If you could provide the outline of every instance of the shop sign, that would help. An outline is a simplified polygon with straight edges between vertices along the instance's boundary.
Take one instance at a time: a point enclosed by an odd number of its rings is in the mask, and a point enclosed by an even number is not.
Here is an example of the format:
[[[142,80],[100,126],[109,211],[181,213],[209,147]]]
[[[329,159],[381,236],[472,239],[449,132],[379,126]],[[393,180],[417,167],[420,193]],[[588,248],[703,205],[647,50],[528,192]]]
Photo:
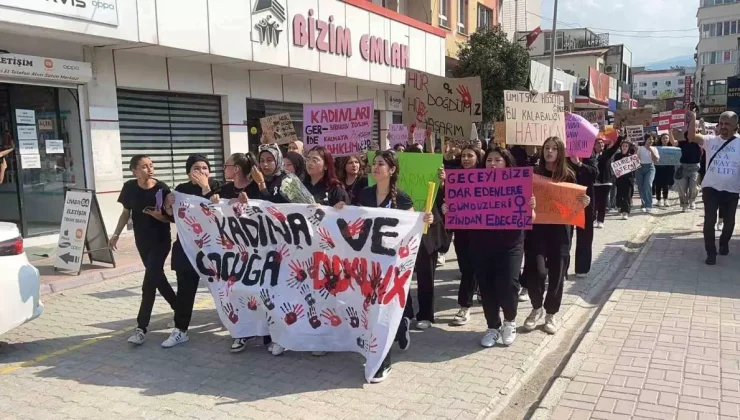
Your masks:
[[[92,68],[90,63],[72,61],[42,57],[13,54],[0,54],[0,78],[19,78],[42,81],[51,82],[82,84],[89,82],[92,78]]]
[[[50,140],[45,140],[45,146],[46,154],[64,154],[64,144],[63,140]]]
[[[285,22],[286,16],[286,12],[284,7],[278,0],[256,0],[253,12],[253,15],[265,15],[262,19],[258,20],[254,26],[257,31],[260,43],[263,44],[278,46],[280,35],[283,31],[281,25]]]
[[[705,115],[708,114],[720,114],[724,112],[725,112],[726,108],[725,106],[705,106],[707,107],[702,107],[701,112],[701,113]]]
[[[18,141],[19,151],[21,155],[39,155],[38,139],[19,139]]]
[[[21,160],[21,165],[22,169],[41,169],[41,160],[39,154],[20,154]]]
[[[386,96],[387,110],[392,111],[403,112],[403,93],[401,92],[390,91],[386,91]]]
[[[65,16],[98,23],[118,26],[118,17],[117,0],[0,0],[0,6],[6,6],[14,8],[27,10],[54,15]]]
[[[16,123],[23,125],[36,125],[35,115],[35,110],[16,109]]]

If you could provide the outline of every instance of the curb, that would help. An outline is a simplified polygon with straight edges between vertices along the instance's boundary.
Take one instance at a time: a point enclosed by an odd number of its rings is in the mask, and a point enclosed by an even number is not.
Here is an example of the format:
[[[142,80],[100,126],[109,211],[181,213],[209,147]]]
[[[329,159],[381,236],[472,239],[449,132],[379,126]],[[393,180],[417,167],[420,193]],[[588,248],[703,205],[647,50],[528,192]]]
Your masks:
[[[40,284],[40,295],[42,296],[56,293],[113,279],[130,274],[144,271],[146,267],[141,263],[137,263],[121,267],[112,268],[92,273],[84,274],[66,279],[55,280],[47,283]]]

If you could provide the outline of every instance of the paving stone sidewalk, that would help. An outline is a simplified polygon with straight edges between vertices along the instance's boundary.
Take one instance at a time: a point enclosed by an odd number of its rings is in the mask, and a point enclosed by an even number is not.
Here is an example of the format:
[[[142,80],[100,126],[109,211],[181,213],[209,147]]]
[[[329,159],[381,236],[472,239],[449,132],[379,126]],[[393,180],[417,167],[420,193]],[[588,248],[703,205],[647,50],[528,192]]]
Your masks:
[[[534,418],[559,420],[594,419],[668,419],[694,420],[740,418],[740,257],[740,242],[732,241],[729,256],[719,257],[716,267],[704,265],[705,254],[702,236],[703,209],[692,212],[666,216],[602,311],[536,412]],[[736,239],[740,229],[735,230]]]

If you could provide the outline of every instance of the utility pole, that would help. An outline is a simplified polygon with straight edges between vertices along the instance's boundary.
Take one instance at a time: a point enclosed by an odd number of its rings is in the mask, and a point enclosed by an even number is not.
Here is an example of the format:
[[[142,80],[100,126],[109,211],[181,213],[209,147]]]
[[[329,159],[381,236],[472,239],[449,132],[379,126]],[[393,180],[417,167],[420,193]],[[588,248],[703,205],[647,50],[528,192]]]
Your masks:
[[[518,0],[514,0],[515,10],[515,16],[514,29],[514,33],[516,34],[518,30]]]
[[[557,37],[556,33],[557,27],[557,20],[558,0],[554,0],[553,25],[551,36],[551,52],[550,63],[549,86],[549,92],[552,92],[553,83],[554,77],[555,53],[557,45]]]

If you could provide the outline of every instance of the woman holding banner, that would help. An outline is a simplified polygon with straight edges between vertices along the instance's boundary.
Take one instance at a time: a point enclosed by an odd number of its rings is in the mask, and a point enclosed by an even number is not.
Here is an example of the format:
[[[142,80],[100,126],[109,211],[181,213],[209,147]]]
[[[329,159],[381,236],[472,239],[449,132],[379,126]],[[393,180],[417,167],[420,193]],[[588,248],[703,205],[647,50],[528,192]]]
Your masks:
[[[368,186],[368,179],[366,173],[366,168],[365,161],[359,156],[353,155],[339,159],[339,180],[343,185],[349,197],[347,204],[356,205],[361,191]]]
[[[329,151],[322,146],[316,146],[310,150],[307,156],[307,165],[306,169],[307,175],[304,185],[314,198],[316,204],[328,206],[334,206],[340,202],[347,204],[350,203],[349,197],[343,186],[336,177],[334,166],[334,159]]]
[[[675,166],[667,165],[659,165],[661,166],[656,166],[654,184],[653,182],[653,192],[657,201],[657,207],[668,207],[667,199],[670,188],[674,185],[674,180]],[[659,142],[660,146],[665,147],[673,146],[677,147],[678,143],[673,139],[672,130],[668,130],[670,134],[665,134],[660,135]]]
[[[547,334],[556,334],[557,326],[554,318],[560,308],[567,262],[569,256],[571,244],[572,226],[559,224],[535,224],[529,234],[531,239],[525,252],[525,273],[529,273],[527,278],[528,292],[533,309],[525,321],[524,328],[528,331],[532,331],[543,315],[543,306],[546,313],[544,329]],[[548,178],[555,182],[575,183],[577,174],[567,162],[564,143],[559,137],[549,137],[544,143],[540,153],[539,163],[535,168],[535,174]],[[579,197],[579,203],[585,208],[590,204],[590,198],[586,193]],[[549,280],[547,292],[545,297],[545,279]]]

